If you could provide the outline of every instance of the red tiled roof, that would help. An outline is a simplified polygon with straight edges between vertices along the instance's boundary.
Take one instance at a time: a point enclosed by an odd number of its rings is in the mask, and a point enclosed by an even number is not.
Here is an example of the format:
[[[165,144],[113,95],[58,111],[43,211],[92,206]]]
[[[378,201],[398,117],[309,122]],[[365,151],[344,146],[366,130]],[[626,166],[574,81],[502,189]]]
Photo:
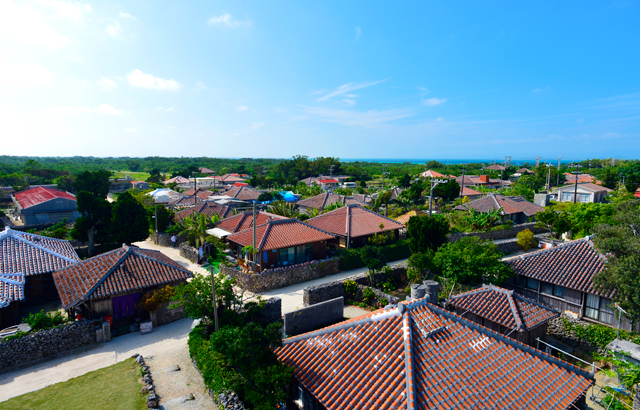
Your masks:
[[[459,210],[467,210],[472,208],[480,212],[494,211],[502,207],[505,215],[520,213],[522,212],[527,216],[532,216],[540,212],[544,211],[544,207],[538,205],[517,197],[507,197],[497,194],[493,194],[458,206],[454,209]]]
[[[282,220],[271,220],[264,224],[256,227],[256,242],[258,251],[263,251],[279,249],[333,239],[334,236],[324,231],[306,224],[296,219],[284,219]],[[227,237],[227,241],[236,243],[242,246],[248,246],[253,244],[253,229],[251,228],[236,233]]]
[[[248,229],[253,227],[253,211],[247,211],[242,213],[232,216],[220,221],[215,226],[228,232],[234,233]],[[256,226],[262,225],[272,220],[289,219],[282,216],[261,211],[258,211],[256,215]]]
[[[247,183],[237,182],[236,182],[231,185],[237,187],[248,186],[248,184]]]
[[[210,195],[211,197],[212,193],[212,192],[207,190],[203,190],[199,188],[198,187],[196,194],[197,197],[203,200],[207,200]],[[192,188],[182,193],[187,197],[193,197],[194,193],[194,189]]]
[[[344,237],[348,236],[352,238],[377,233],[404,228],[403,224],[398,222],[357,205],[348,205],[335,210],[308,220],[308,224],[336,235]],[[384,224],[384,228],[380,230],[380,224]]]
[[[363,205],[366,203],[360,201],[359,198],[353,197],[348,197],[341,195],[333,193],[326,192],[315,196],[298,201],[296,205],[311,208],[315,208],[319,210],[323,210],[327,206],[336,202],[343,204],[359,204]],[[361,199],[366,199],[363,195]],[[369,198],[369,203],[371,200]]]
[[[429,178],[440,178],[445,177],[445,175],[438,172],[432,170],[428,170],[428,171],[423,172],[420,174],[422,177]]]
[[[13,195],[23,209],[25,209],[58,198],[76,201],[76,197],[69,193],[49,188],[41,187],[35,187],[13,194]]]
[[[465,186],[465,187],[462,188],[462,196],[475,196],[482,195],[482,192],[476,191],[472,189]]]
[[[192,181],[188,179],[181,176],[177,176],[175,177],[165,181],[164,182],[165,185],[172,183],[182,184],[191,183],[192,183]]]
[[[174,261],[158,251],[126,246],[97,256],[58,270],[53,275],[54,281],[64,309],[70,308],[82,301],[105,298],[114,295],[185,280],[191,277],[192,273]]]
[[[319,182],[323,184],[336,183],[340,182],[334,179],[325,179],[324,180],[320,180],[316,181]]]
[[[0,308],[7,307],[11,302],[25,299],[24,298],[24,290],[25,278],[22,273],[16,273],[14,274],[0,274]]]
[[[76,252],[68,241],[12,230],[6,227],[4,231],[0,231],[0,275],[21,273],[27,276],[49,272],[81,261]]]
[[[578,187],[584,188],[591,191],[596,192],[611,192],[614,190],[596,184],[590,183],[584,183],[578,182]],[[575,182],[574,180],[574,185],[566,185],[562,187],[559,188],[559,190],[563,190],[566,188],[574,189],[575,187]]]
[[[452,305],[488,320],[521,332],[528,331],[560,315],[552,308],[518,294],[513,291],[490,285],[485,285],[481,288],[450,297],[449,301]]]
[[[217,204],[209,202],[206,202],[199,205],[176,212],[174,219],[175,221],[180,222],[184,220],[184,218],[191,216],[195,212],[203,214],[210,219],[214,214],[219,216],[220,219],[223,219],[227,217],[232,214],[231,208],[227,206],[221,206]]]
[[[488,182],[482,181],[481,176],[473,175],[464,175],[464,185],[502,185],[508,181],[501,181],[503,180],[487,178]],[[458,176],[460,177],[456,177],[456,181],[462,186],[462,176]]]
[[[220,181],[226,183],[231,184],[235,182],[244,182],[244,180],[240,175],[236,174],[227,174],[220,177]]]
[[[498,164],[493,164],[495,165],[488,166],[484,169],[491,170],[496,170],[501,171],[506,169],[507,168],[503,166]]]
[[[534,174],[535,172],[526,168],[520,168],[522,169],[518,169],[516,172],[521,174],[526,173],[530,174]]]
[[[261,193],[248,186],[242,186],[238,187],[233,185],[229,190],[221,194],[237,200],[244,201],[252,201],[257,200]]]
[[[596,178],[594,176],[587,174],[580,174],[577,176],[578,180],[578,184],[583,183],[592,183],[596,182]],[[576,177],[576,175],[574,174],[569,173],[565,173],[567,183],[575,183]]]
[[[216,172],[210,169],[205,167],[201,167],[200,169],[199,167],[199,172],[205,174],[213,174]]]
[[[412,210],[396,218],[395,220],[400,223],[404,225],[406,225],[410,218],[414,216],[420,216],[418,217],[428,216],[428,213],[424,211],[420,210]]]
[[[404,302],[388,310],[381,310],[313,332],[286,339],[276,353],[282,362],[295,368],[294,377],[327,409],[523,409],[567,409],[582,396],[593,383],[592,378],[587,372],[556,358],[432,305],[423,300]]]
[[[609,297],[611,294],[601,294],[594,288],[593,277],[604,269],[605,258],[596,250],[592,241],[588,237],[563,244],[506,260],[505,262],[516,274],[588,293]]]
[[[170,202],[166,205],[173,207],[180,208],[191,207],[203,204],[205,201],[197,196],[195,198],[192,196],[185,196]]]

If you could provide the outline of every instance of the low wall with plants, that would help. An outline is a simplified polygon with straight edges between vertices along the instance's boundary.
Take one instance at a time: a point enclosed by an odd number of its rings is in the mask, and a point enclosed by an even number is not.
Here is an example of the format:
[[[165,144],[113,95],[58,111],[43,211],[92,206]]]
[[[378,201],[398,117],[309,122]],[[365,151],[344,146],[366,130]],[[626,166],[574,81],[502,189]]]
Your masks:
[[[397,242],[377,247],[383,260],[389,262],[396,261],[409,258],[411,254],[409,247],[409,240],[405,239],[406,240],[398,240]],[[340,265],[339,266],[340,271],[350,270],[365,267],[366,265],[362,256],[363,248],[353,248],[351,249],[341,249],[339,252]]]
[[[0,342],[0,371],[4,371],[19,366],[66,351],[91,344],[96,343],[96,327],[93,321],[83,320],[40,331],[12,338],[7,338]]]
[[[336,258],[309,262],[292,266],[265,270],[260,273],[246,273],[235,267],[220,265],[220,273],[224,275],[228,275],[235,278],[239,286],[246,290],[256,293],[284,287],[331,275],[339,272],[339,260]]]
[[[538,234],[548,232],[547,229],[535,227],[535,223],[526,223],[522,224],[516,225],[508,229],[501,229],[484,232],[454,233],[447,235],[448,242],[455,242],[459,240],[463,237],[478,237],[483,240],[497,240],[515,238],[518,233],[527,229],[531,230],[534,234]]]
[[[171,240],[172,234],[158,233],[156,236],[156,234],[151,235],[151,239],[157,242],[158,245],[168,247],[173,247],[173,243]],[[182,236],[177,236],[176,245],[177,247],[183,243],[187,242],[188,240],[187,236],[181,235]],[[157,235],[157,239],[156,238]]]
[[[303,290],[303,302],[304,306],[309,306],[329,300],[341,297],[358,301],[363,303],[363,287],[369,287],[372,279],[375,283],[380,284],[392,278],[397,282],[406,281],[407,263],[403,263],[394,265],[388,268],[386,272],[382,271],[371,276],[367,273],[363,273],[341,280],[328,282],[323,284],[308,287]],[[385,298],[390,303],[398,303],[398,298],[387,294],[377,289],[372,288],[374,293],[381,298]],[[351,295],[347,294],[344,283],[348,281],[354,282],[357,286],[358,291]]]
[[[583,351],[594,352],[601,354],[605,353],[607,345],[617,338],[617,329],[603,325],[589,323],[582,320],[564,317],[559,317],[549,322],[547,328],[547,334],[551,336],[565,344]],[[640,335],[636,333],[631,332],[620,329],[620,339],[630,341],[640,345]]]

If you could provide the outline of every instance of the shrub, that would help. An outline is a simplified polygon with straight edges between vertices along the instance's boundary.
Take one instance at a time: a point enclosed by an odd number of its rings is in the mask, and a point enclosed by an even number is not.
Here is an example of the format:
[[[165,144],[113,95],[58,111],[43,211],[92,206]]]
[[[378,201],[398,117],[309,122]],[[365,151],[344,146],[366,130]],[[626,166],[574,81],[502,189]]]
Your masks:
[[[141,309],[149,311],[153,311],[157,310],[160,305],[170,300],[173,296],[175,292],[173,288],[169,286],[165,286],[164,288],[157,289],[153,291],[144,293],[141,298],[139,305]]]
[[[591,344],[602,349],[605,349],[607,345],[617,337],[617,329],[602,325],[596,324],[591,324],[585,325],[572,323],[565,318],[562,318],[563,324],[566,330],[572,333],[580,340]],[[640,335],[639,335],[620,329],[620,338],[623,340],[628,340],[636,344],[640,343]]]
[[[343,284],[346,293],[350,296],[355,296],[357,291],[357,284],[355,281],[351,280],[345,280]]]
[[[525,229],[516,235],[517,239],[517,243],[526,251],[531,247],[536,246],[537,242],[532,231],[529,229]]]
[[[375,302],[377,298],[374,292],[371,288],[367,287],[365,287],[362,293],[363,293],[363,300],[367,305],[372,306]]]
[[[66,314],[59,311],[46,312],[42,310],[37,313],[31,313],[28,318],[23,319],[31,328],[34,331],[49,329],[62,324],[68,321],[68,318]]]
[[[339,251],[339,270],[342,271],[355,269],[360,268],[365,266],[365,262],[364,262],[360,253],[359,249],[343,249]]]

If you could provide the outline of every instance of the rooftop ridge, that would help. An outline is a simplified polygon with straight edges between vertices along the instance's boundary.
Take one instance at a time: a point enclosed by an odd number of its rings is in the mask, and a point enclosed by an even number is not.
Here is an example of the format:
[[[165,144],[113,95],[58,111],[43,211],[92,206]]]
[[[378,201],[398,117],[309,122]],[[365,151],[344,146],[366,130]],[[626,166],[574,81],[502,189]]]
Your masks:
[[[163,255],[161,251],[156,250],[140,248],[135,248],[129,247],[130,253],[139,256],[148,260],[151,260],[165,266],[181,270],[187,273],[192,274],[192,272],[178,264],[178,266],[170,264],[159,259],[151,257],[152,256],[147,255],[139,251],[143,250],[144,251],[158,253]]]
[[[111,252],[104,254],[98,256],[100,256],[112,253],[125,249],[124,254],[117,259],[114,263],[100,278],[94,285],[81,295],[80,299],[76,299],[70,304],[65,308],[67,308],[76,306],[78,302],[82,300],[83,296],[87,297],[96,291],[99,286],[103,284],[106,279],[118,266],[122,264],[127,255],[131,252],[132,248],[127,246],[117,249]],[[87,261],[87,260],[83,261],[78,263],[83,263]],[[88,259],[93,260],[94,258]]]
[[[578,245],[582,242],[587,242],[587,243],[591,242],[591,236],[586,237],[582,238],[570,241],[570,242],[560,244],[551,248],[546,248],[535,251],[527,254],[521,255],[505,260],[506,262],[518,259],[524,259],[532,257],[557,250],[557,249],[564,248],[571,246]],[[600,252],[591,244],[592,249],[597,252]]]
[[[63,240],[55,238],[51,238],[25,232],[12,230],[7,226],[4,231],[0,234],[0,240],[7,238],[13,238],[21,242],[34,247],[52,255],[60,258],[74,264],[80,261],[68,257],[56,251],[43,246],[35,242],[30,241],[23,238],[19,236],[24,235],[28,237],[35,238],[41,241],[40,237],[41,238],[46,238],[47,240],[51,240],[55,242],[63,243],[68,241]],[[21,235],[16,235],[14,232],[18,232]]]

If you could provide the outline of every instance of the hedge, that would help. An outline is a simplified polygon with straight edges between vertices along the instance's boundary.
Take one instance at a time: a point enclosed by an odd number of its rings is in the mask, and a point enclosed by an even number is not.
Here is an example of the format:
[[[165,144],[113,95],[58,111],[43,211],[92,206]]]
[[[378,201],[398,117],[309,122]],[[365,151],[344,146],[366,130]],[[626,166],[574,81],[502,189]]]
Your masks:
[[[387,245],[379,246],[382,256],[385,262],[391,262],[408,258],[411,254],[409,247],[409,240],[405,239]],[[365,267],[366,264],[362,258],[362,248],[357,248],[353,249],[341,249],[339,252],[339,270],[342,271],[355,269]]]

